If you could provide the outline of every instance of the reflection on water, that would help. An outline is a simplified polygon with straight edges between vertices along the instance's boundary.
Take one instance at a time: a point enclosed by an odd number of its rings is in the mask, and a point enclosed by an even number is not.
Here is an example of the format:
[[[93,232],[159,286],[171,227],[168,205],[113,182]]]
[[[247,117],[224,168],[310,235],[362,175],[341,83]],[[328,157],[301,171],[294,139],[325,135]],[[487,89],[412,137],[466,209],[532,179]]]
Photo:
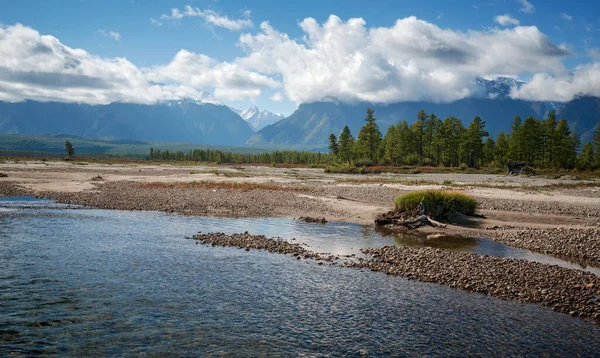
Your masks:
[[[88,209],[70,209],[37,200],[35,208],[22,208],[0,213],[0,348],[2,354],[92,356],[138,355],[208,356],[213,355],[251,356],[330,355],[499,355],[593,355],[600,351],[600,326],[534,305],[524,305],[455,290],[439,285],[416,282],[372,272],[341,268],[264,252],[205,246],[183,238],[199,231],[250,232],[289,239],[293,237],[325,252],[351,252],[360,247],[389,244],[390,240],[371,228],[348,224],[313,225],[286,219],[227,219],[192,217],[152,212],[124,212]],[[10,206],[4,198],[0,198],[0,207]]]
[[[393,237],[396,244],[403,246],[420,247],[429,247],[447,250],[460,251],[473,252],[479,244],[479,240],[475,238],[447,236],[443,236],[427,237],[427,235],[394,235]]]
[[[383,236],[393,238],[394,243],[399,246],[420,247],[430,247],[447,250],[467,252],[483,255],[520,259],[573,269],[578,269],[588,271],[600,276],[600,267],[587,266],[585,263],[567,261],[558,258],[508,246],[488,239],[480,238],[471,238],[456,236],[431,236],[421,233],[412,233],[408,232],[404,233],[393,232],[385,228],[375,230]]]

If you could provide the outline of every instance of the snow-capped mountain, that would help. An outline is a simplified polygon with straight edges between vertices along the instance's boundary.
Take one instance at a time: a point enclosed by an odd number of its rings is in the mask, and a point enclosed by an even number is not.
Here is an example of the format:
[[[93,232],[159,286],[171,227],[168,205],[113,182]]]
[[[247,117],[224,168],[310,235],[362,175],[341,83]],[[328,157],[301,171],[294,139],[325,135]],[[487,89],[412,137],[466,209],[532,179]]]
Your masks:
[[[239,114],[241,118],[248,122],[252,128],[256,131],[258,131],[267,126],[275,123],[286,117],[281,114],[277,113],[273,113],[266,110],[260,111],[258,107],[253,106],[246,109],[232,109]]]
[[[481,78],[476,81],[478,87],[476,97],[484,97],[492,99],[499,98],[505,98],[509,97],[512,88],[520,88],[526,82],[508,77],[498,77],[491,80]]]

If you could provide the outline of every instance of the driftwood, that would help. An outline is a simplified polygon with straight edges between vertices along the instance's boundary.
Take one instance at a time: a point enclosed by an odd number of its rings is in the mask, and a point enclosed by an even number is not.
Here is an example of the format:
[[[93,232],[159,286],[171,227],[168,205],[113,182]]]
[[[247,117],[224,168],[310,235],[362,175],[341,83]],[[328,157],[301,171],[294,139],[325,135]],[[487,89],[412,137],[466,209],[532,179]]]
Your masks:
[[[434,227],[445,228],[447,225],[434,220],[426,215],[421,215],[413,219],[405,220],[394,218],[379,218],[375,220],[377,226],[384,226],[388,225],[399,226],[403,226],[409,229],[413,230],[426,225],[432,226]]]

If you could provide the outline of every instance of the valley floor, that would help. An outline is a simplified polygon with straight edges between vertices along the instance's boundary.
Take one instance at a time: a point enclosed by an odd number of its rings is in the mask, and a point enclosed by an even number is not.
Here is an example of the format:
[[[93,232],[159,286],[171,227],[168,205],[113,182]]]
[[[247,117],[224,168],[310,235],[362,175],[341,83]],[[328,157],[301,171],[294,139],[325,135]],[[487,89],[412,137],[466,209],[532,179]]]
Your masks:
[[[462,191],[475,197],[485,218],[477,218],[441,229],[427,229],[447,235],[460,234],[491,239],[512,246],[600,267],[600,180],[577,180],[570,178],[551,179],[536,177],[472,174],[402,174],[357,175],[325,174],[322,169],[293,168],[289,169],[255,166],[208,166],[202,165],[184,166],[165,164],[101,164],[92,162],[34,161],[5,161],[0,164],[0,173],[7,175],[0,178],[0,195],[22,195],[26,194],[55,199],[60,202],[85,205],[100,208],[130,210],[158,210],[193,215],[240,217],[323,217],[328,220],[372,224],[375,217],[392,209],[394,198],[407,191],[432,188],[443,188]],[[568,313],[600,319],[600,302],[589,307],[577,307],[568,302],[556,302],[551,298],[540,303]],[[597,276],[591,274],[577,285],[588,285],[591,297],[600,296]],[[439,254],[425,250],[421,253],[425,257]],[[504,292],[498,296],[518,299],[522,297],[508,295]],[[461,288],[469,290],[473,283],[466,282]]]

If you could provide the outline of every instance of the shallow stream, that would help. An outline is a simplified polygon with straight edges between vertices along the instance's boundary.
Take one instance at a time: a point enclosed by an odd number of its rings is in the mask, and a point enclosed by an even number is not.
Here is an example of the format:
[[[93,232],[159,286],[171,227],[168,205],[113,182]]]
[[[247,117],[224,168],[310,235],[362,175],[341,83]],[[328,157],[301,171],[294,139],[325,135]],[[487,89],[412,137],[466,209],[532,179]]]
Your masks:
[[[192,217],[154,212],[135,212],[76,208],[43,200],[0,197],[0,353],[113,356],[142,354],[179,356],[183,355],[284,356],[301,354],[314,355],[464,355],[468,354],[503,355],[596,355],[600,350],[600,326],[534,305],[525,305],[456,290],[440,285],[417,282],[372,272],[325,265],[266,252],[204,246],[183,238],[199,232],[248,232],[304,242],[314,251],[341,254],[357,253],[359,248],[395,244],[415,245],[410,240],[383,236],[370,227],[336,223],[324,225],[303,223],[290,219],[235,219]],[[487,254],[532,259],[531,253],[473,239],[457,249]]]

